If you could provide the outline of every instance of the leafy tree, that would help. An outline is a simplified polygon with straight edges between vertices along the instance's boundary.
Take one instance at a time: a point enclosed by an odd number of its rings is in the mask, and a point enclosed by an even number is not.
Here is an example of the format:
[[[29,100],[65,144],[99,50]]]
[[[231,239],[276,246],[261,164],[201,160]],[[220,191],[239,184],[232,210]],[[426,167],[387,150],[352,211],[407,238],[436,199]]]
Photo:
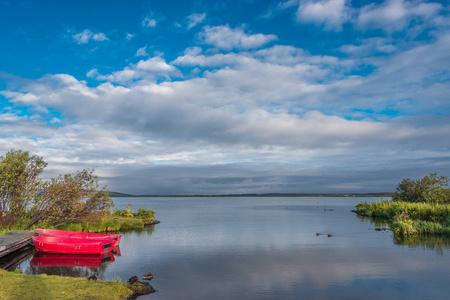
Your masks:
[[[443,204],[450,203],[450,188],[439,187],[435,187],[428,191],[423,194],[425,201],[428,203]]]
[[[448,195],[448,189],[444,187],[448,186],[448,176],[439,176],[435,173],[430,173],[430,174],[421,179],[414,180],[409,178],[405,179],[397,186],[396,191],[393,195],[393,200],[399,201],[414,202],[421,202],[444,203],[450,200],[449,198],[445,199],[446,195]]]
[[[33,208],[34,212],[30,222],[27,226],[27,228],[41,221],[45,221],[54,226],[60,226],[72,222],[83,219],[91,215],[109,211],[114,204],[106,188],[99,190],[98,177],[93,174],[94,170],[88,170],[79,171],[73,176],[69,174],[63,175],[46,182],[43,186],[43,195]]]
[[[88,217],[90,215],[109,211],[113,204],[105,186],[99,191],[98,177],[94,175],[94,170],[88,170],[79,171],[73,176],[69,174],[59,176],[48,181],[44,181],[39,178],[47,164],[40,156],[30,155],[28,151],[12,150],[0,158],[0,225],[3,229],[18,226],[22,228],[28,228],[37,224],[49,224],[53,226],[59,226]]]
[[[27,151],[16,151],[12,150],[0,157],[0,225],[4,228],[10,228],[14,225],[23,221],[26,216],[26,212],[30,204],[35,200],[39,193],[42,182],[39,176],[47,165],[40,156],[32,155]]]

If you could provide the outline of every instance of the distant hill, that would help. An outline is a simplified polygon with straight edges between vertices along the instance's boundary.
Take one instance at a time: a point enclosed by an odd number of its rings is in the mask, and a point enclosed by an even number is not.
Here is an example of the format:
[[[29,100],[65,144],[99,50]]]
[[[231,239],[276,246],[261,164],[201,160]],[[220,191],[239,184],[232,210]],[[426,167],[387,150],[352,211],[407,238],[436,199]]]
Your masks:
[[[125,193],[113,192],[109,191],[109,196],[112,197],[135,197],[134,195],[126,194]]]
[[[319,194],[321,193],[313,194],[300,194],[276,193],[254,194],[239,194],[217,195],[132,195],[123,193],[115,192],[109,192],[110,197],[391,197],[393,192],[377,193],[358,193],[326,194]]]

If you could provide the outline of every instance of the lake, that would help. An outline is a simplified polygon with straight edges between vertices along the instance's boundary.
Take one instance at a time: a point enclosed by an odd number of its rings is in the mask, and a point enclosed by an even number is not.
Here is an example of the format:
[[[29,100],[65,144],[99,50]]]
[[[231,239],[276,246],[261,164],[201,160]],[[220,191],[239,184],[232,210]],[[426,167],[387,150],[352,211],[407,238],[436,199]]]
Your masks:
[[[360,201],[374,201],[382,198],[334,197],[151,197],[145,198],[113,198],[119,209],[124,209],[126,204],[132,204],[131,209],[150,208],[156,212],[156,217],[161,223],[152,228],[137,231],[123,232],[119,255],[107,258],[100,266],[35,266],[32,256],[19,266],[23,273],[34,274],[44,273],[71,276],[89,276],[94,274],[101,279],[126,281],[134,275],[142,276],[152,272],[154,279],[150,282],[157,292],[138,299],[361,299],[447,299],[450,292],[450,251],[448,238],[412,238],[396,240],[385,224],[376,224],[351,212]]]

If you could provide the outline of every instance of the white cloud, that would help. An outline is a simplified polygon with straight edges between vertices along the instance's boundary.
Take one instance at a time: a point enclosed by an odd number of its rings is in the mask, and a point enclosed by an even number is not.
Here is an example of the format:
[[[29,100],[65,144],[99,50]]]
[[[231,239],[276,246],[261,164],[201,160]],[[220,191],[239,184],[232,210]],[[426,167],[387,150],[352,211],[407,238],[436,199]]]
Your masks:
[[[122,70],[113,72],[112,74],[106,75],[102,75],[95,69],[88,72],[88,77],[94,78],[98,80],[115,82],[125,84],[133,82],[137,80],[145,80],[168,79],[172,76],[179,76],[179,70],[172,65],[167,64],[167,63],[162,57],[157,56],[151,57],[146,60],[141,60],[136,64],[132,64],[126,67]]]
[[[133,39],[135,35],[136,34],[127,33],[126,35],[126,39],[129,40]]]
[[[444,9],[442,3],[404,0],[385,0],[381,3],[371,3],[360,8],[355,8],[351,7],[351,1],[347,0],[306,0],[298,2],[294,0],[279,4],[279,9],[283,9],[289,7],[298,3],[298,9],[296,13],[297,22],[307,24],[315,24],[328,31],[341,31],[344,23],[353,23],[356,29],[362,31],[373,29],[381,29],[389,34],[406,30],[407,35],[417,36],[427,28],[443,26],[448,26],[448,24],[440,14]]]
[[[193,13],[187,17],[188,21],[188,23],[187,28],[190,29],[203,22],[206,17],[206,14],[204,13]]]
[[[147,16],[147,18],[146,16],[142,22],[142,26],[145,27],[156,27],[157,23],[156,24],[156,19],[152,18]]]
[[[112,182],[132,183],[122,179],[130,176],[129,170],[139,170],[140,178],[147,178],[160,164],[171,167],[158,169],[167,172],[166,177],[191,172],[207,177],[219,167],[236,177],[251,178],[256,167],[263,174],[287,170],[296,176],[307,173],[325,177],[332,170],[352,169],[364,172],[383,171],[395,168],[424,170],[432,165],[433,171],[448,170],[448,146],[450,127],[446,114],[449,110],[448,71],[450,67],[450,36],[442,34],[433,42],[409,45],[409,49],[395,48],[391,38],[369,38],[357,44],[344,46],[339,49],[351,55],[346,60],[338,56],[314,55],[296,47],[279,45],[261,48],[276,37],[246,34],[243,30],[223,27],[205,27],[203,41],[222,49],[237,49],[242,51],[220,53],[196,47],[186,49],[185,53],[169,63],[161,55],[144,59],[104,76],[95,69],[90,70],[85,76],[103,81],[96,86],[67,74],[52,74],[39,79],[20,82],[20,88],[0,91],[11,108],[0,115],[1,149],[5,152],[12,148],[28,149],[43,156],[51,163],[51,172],[68,172],[82,168],[95,167],[102,173],[116,178]],[[371,70],[364,76],[357,75],[360,68],[369,65]],[[180,70],[197,70],[196,76],[184,76]],[[169,184],[172,191],[183,193],[182,187]],[[390,116],[389,110],[400,113],[403,117]],[[380,53],[393,53],[389,56],[376,56]],[[225,37],[222,45],[219,36]]]
[[[292,7],[298,5],[300,0],[288,0],[284,2],[280,2],[277,6],[278,9],[284,9]]]
[[[87,29],[85,29],[85,30],[79,33],[72,35],[73,39],[79,44],[87,44],[90,40],[99,41],[104,41],[109,40],[104,33],[94,33]]]
[[[145,46],[143,47],[138,49],[135,56],[148,56],[148,53],[146,51],[147,46]]]
[[[339,48],[340,51],[348,54],[361,57],[375,54],[382,53],[386,54],[395,52],[398,49],[393,44],[391,39],[381,38],[368,38],[370,39],[363,40],[360,45],[344,45]]]
[[[87,77],[89,78],[93,78],[98,75],[98,71],[97,69],[93,69],[89,71],[86,74]]]
[[[421,3],[417,1],[391,0],[387,0],[380,5],[370,4],[362,8],[359,13],[356,24],[361,30],[372,29],[382,29],[389,33],[395,32],[403,30],[409,26],[411,20],[416,19],[419,23],[428,21],[432,22],[432,19],[438,15],[443,8],[441,4],[437,3]]]
[[[203,31],[199,33],[199,37],[201,42],[205,44],[212,45],[217,48],[222,50],[243,49],[251,49],[258,48],[270,42],[278,39],[274,34],[265,35],[260,33],[258,34],[246,34],[242,28],[237,28],[233,29],[226,25],[216,26],[215,27],[207,26],[203,27]]]
[[[296,15],[297,17],[297,21],[301,23],[313,23],[319,25],[323,25],[325,30],[342,31],[342,25],[351,19],[351,11],[347,0],[309,0],[300,2],[300,4]]]

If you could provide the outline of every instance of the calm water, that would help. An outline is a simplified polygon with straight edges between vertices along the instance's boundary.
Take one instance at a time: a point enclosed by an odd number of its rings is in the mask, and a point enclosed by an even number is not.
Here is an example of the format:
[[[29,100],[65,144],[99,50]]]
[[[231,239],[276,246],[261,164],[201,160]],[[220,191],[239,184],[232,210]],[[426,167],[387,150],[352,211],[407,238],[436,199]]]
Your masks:
[[[160,224],[146,230],[123,233],[119,256],[112,257],[113,262],[103,262],[100,267],[67,267],[31,266],[32,257],[19,266],[24,273],[34,274],[43,273],[76,276],[88,276],[94,274],[105,280],[112,280],[118,277],[124,282],[134,275],[142,276],[151,272],[155,278],[150,282],[157,292],[138,299],[355,299],[448,299],[450,292],[450,252],[447,239],[431,239],[396,241],[390,231],[376,231],[376,227],[387,227],[383,224],[377,225],[350,212],[359,201],[373,201],[381,198],[291,198],[287,197],[271,198],[236,198],[230,197],[202,198],[115,198],[116,206],[122,210],[130,202],[133,209],[150,208],[156,211]]]

